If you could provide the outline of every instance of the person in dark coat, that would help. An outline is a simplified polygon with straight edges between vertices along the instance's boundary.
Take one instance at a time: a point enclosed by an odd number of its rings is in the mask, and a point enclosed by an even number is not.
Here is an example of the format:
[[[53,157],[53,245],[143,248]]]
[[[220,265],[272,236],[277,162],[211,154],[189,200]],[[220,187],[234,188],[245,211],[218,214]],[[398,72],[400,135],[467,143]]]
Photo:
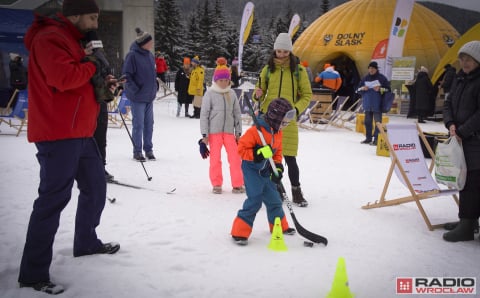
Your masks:
[[[465,186],[459,193],[459,211],[458,215],[460,220],[457,226],[452,230],[443,235],[443,239],[450,242],[465,241],[474,240],[474,231],[478,223],[478,219],[480,215],[480,97],[480,41],[476,40],[464,44],[459,50],[458,55],[461,68],[453,82],[449,95],[444,103],[443,114],[443,120],[446,127],[449,131],[450,136],[456,137],[462,144],[467,167],[467,174]]]
[[[428,69],[422,66],[419,71],[417,75],[417,79],[413,85],[415,90],[415,109],[418,119],[418,123],[425,123],[426,117],[433,115],[435,108],[435,95],[434,88],[428,75]]]
[[[365,115],[365,119],[364,121],[366,132],[365,139],[360,143],[364,144],[377,145],[378,133],[378,128],[375,126],[374,132],[372,137],[373,123],[382,122],[381,101],[383,92],[390,91],[390,83],[386,77],[378,71],[378,66],[377,62],[373,61],[369,63],[368,69],[368,73],[361,81],[358,91],[361,95],[363,99],[363,107]]]
[[[10,84],[12,88],[20,90],[23,90],[27,88],[27,69],[24,65],[23,62],[23,58],[18,54],[14,53],[10,53],[10,60],[9,64],[10,76]]]
[[[148,160],[152,161],[156,160],[153,150],[153,144],[152,139],[153,135],[154,123],[153,103],[155,99],[158,87],[157,83],[154,57],[151,51],[154,45],[152,36],[139,28],[135,28],[137,36],[130,46],[130,50],[126,56],[122,71],[126,77],[125,92],[127,97],[131,102],[132,124],[133,156],[134,160],[142,162]],[[142,153],[142,148],[145,153],[145,157]]]
[[[190,65],[190,58],[185,57],[183,61],[183,68],[179,69],[176,74],[175,83],[175,91],[177,91],[177,101],[178,103],[176,116],[179,117],[181,109],[182,104],[186,105],[185,106],[185,117],[190,118],[188,111],[189,107],[193,100],[193,95],[188,94],[188,88],[190,81],[190,74],[191,70]]]
[[[445,71],[442,82],[441,81],[440,88],[442,88],[446,99],[449,93],[455,77],[456,73],[456,69],[452,66],[450,64],[446,64],[444,67]]]

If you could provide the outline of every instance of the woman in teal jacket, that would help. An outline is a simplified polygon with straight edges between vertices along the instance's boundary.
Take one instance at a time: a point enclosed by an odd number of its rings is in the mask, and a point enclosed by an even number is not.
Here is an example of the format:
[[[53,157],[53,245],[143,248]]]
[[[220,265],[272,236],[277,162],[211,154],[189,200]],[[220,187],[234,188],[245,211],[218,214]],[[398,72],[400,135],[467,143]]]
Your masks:
[[[292,53],[292,43],[288,33],[281,33],[277,36],[274,46],[274,50],[267,64],[261,71],[253,99],[259,101],[260,105],[260,112],[265,113],[270,103],[273,99],[281,97],[287,99],[297,112],[297,118],[308,106],[312,96],[312,91],[308,75],[304,67],[300,65],[298,59]],[[299,168],[296,159],[298,151],[298,127],[296,121],[291,121],[289,125],[283,130],[283,155],[288,168],[288,174],[292,188],[293,203],[301,207],[307,207],[308,203],[303,196],[300,186],[299,175]]]

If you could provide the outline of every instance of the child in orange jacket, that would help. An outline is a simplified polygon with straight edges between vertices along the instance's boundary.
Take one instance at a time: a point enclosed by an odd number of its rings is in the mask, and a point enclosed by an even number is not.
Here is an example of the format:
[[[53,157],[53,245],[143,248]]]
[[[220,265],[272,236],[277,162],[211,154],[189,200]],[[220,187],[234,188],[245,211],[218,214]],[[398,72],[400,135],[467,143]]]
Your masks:
[[[246,245],[250,236],[255,218],[263,203],[266,207],[268,220],[270,227],[270,231],[272,231],[275,218],[279,216],[284,234],[295,234],[295,229],[289,227],[285,214],[282,207],[282,201],[278,192],[276,184],[280,183],[283,171],[282,158],[282,133],[281,129],[289,124],[295,117],[295,111],[287,100],[282,98],[277,98],[271,102],[266,113],[258,117],[259,126],[267,144],[263,146],[256,126],[250,127],[240,139],[238,145],[238,151],[242,159],[242,168],[247,197],[233,222],[231,233],[233,240],[240,245]],[[278,171],[278,177],[273,174],[269,161],[269,157],[273,159]]]

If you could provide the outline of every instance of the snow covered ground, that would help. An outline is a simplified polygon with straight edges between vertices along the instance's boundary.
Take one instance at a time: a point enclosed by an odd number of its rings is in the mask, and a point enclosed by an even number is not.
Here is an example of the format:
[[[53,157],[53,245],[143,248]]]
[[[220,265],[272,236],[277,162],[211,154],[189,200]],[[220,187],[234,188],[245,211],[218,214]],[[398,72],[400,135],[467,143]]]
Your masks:
[[[200,137],[198,119],[175,118],[176,101],[172,96],[155,102],[154,150],[158,161],[144,163],[152,179],[149,183],[140,164],[132,160],[131,143],[125,129],[110,128],[108,132],[107,168],[118,180],[142,186],[144,191],[108,184],[108,196],[116,198],[116,202],[106,204],[98,234],[105,241],[117,241],[122,244],[118,254],[72,258],[74,220],[78,191],[74,189],[71,202],[64,211],[54,245],[54,255],[50,273],[53,281],[67,288],[61,297],[140,297],[325,297],[330,291],[339,257],[345,258],[350,290],[357,297],[396,297],[396,277],[476,277],[479,283],[480,242],[477,235],[475,241],[452,244],[442,240],[443,230],[429,231],[414,203],[369,210],[360,209],[362,205],[380,198],[390,162],[389,158],[375,155],[375,147],[360,144],[363,134],[331,126],[324,131],[301,130],[299,158],[302,188],[310,204],[308,208],[293,207],[298,220],[308,230],[329,238],[329,246],[317,245],[311,248],[302,246],[304,239],[298,235],[285,237],[288,252],[276,252],[269,249],[270,236],[264,208],[259,212],[248,247],[239,247],[233,243],[229,234],[232,222],[246,196],[232,193],[229,182],[228,165],[224,159],[224,194],[212,194],[208,176],[208,161],[200,158],[197,142]],[[17,277],[29,215],[37,192],[39,171],[34,145],[27,142],[25,132],[18,137],[1,134],[0,159],[0,297],[44,297],[48,295],[17,287]],[[447,197],[423,201],[425,208],[433,223],[457,220],[457,206]],[[386,198],[408,195],[408,191],[394,176]],[[429,122],[421,125],[424,131],[446,132],[441,123]],[[389,122],[409,122],[414,120],[392,115]],[[3,134],[11,132],[4,123],[0,128]],[[284,181],[290,197],[290,185],[287,177]],[[166,194],[175,187],[175,194]]]

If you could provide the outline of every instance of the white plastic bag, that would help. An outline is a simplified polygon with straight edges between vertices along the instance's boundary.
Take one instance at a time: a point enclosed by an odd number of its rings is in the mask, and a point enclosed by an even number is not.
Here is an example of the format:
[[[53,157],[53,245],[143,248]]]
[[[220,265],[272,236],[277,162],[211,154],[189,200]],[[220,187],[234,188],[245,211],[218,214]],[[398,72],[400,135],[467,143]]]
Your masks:
[[[441,142],[437,144],[435,156],[435,178],[438,183],[454,188],[458,190],[462,190],[465,184],[467,171],[466,163],[462,145],[457,141],[456,137],[451,137],[444,142]]]

